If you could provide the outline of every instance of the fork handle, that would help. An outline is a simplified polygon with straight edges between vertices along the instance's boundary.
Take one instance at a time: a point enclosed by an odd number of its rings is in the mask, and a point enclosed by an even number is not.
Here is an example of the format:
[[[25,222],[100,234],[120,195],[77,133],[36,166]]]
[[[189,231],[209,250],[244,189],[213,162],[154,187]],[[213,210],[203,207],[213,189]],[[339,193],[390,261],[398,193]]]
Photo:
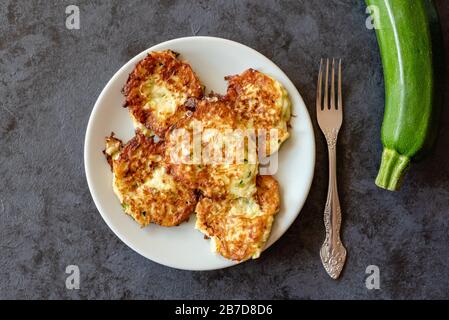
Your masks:
[[[324,135],[325,135],[328,147],[329,161],[329,178],[328,193],[324,213],[325,239],[320,251],[321,260],[325,269],[331,278],[336,279],[338,278],[343,268],[346,258],[346,250],[341,241],[340,235],[341,221],[341,211],[337,188],[336,159],[336,143],[338,135],[338,129],[333,129],[325,132]]]

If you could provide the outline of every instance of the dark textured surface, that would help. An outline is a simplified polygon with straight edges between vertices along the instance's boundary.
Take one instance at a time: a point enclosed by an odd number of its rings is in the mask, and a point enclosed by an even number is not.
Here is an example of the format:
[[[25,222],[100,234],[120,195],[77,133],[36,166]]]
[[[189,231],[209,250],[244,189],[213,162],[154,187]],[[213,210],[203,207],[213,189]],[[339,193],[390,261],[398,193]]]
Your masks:
[[[395,194],[380,190],[373,184],[380,158],[381,146],[379,139],[384,97],[382,71],[374,32],[365,28],[365,6],[361,0],[309,1],[223,1],[218,2],[162,1],[158,3],[109,1],[3,1],[0,5],[0,267],[0,298],[305,298],[309,299],[360,298],[449,298],[449,186],[449,152],[447,146],[449,135],[449,112],[443,113],[440,139],[434,154],[412,168],[401,191]],[[283,237],[257,260],[224,270],[208,272],[190,272],[171,269],[152,262],[138,255],[121,242],[104,223],[91,198],[84,175],[83,144],[88,117],[101,90],[117,69],[139,52],[162,41],[193,34],[217,36],[232,39],[253,47],[277,63],[298,87],[314,119],[315,80],[320,56],[339,56],[344,60],[345,123],[339,142],[339,184],[344,215],[343,238],[348,250],[348,259],[341,281],[331,281],[322,267],[318,252],[323,240],[322,214],[327,185],[326,155],[324,141],[314,121],[317,140],[316,174],[309,197],[298,219]],[[65,288],[65,267],[71,264],[79,265],[81,273],[81,289],[70,291]],[[81,11],[81,30],[65,29],[65,6],[77,4]],[[370,263],[380,267],[381,289],[369,291],[365,286],[365,269]],[[440,8],[445,17],[445,36],[448,36],[449,2],[440,0]]]

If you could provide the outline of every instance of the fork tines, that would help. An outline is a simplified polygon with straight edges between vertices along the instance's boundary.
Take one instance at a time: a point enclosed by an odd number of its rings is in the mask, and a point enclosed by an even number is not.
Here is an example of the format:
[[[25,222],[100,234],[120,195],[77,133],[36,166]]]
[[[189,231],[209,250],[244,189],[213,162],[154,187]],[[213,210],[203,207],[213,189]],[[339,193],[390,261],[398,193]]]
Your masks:
[[[320,60],[320,66],[318,78],[317,91],[317,111],[331,110],[335,110],[342,109],[342,105],[341,72],[341,59],[339,59],[338,66],[338,73],[337,104],[335,104],[335,60],[333,57],[332,61],[331,80],[330,104],[329,101],[328,87],[329,83],[329,68],[330,60],[326,59],[325,77],[324,90],[324,98],[323,100],[322,93],[323,63],[323,59]]]

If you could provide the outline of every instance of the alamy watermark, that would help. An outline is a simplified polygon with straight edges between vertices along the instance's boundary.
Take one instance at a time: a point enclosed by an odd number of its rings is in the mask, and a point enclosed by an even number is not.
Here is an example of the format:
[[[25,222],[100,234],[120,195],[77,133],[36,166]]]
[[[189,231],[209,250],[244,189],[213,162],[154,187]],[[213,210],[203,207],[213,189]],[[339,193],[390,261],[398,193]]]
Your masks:
[[[379,16],[379,7],[378,7],[374,5],[367,6],[366,13],[370,15],[367,17],[365,22],[366,28],[370,30],[375,29],[381,29],[380,21]]]
[[[170,161],[172,164],[205,165],[260,164],[260,174],[267,175],[276,173],[278,161],[276,151],[280,142],[278,136],[278,130],[274,128],[268,131],[263,129],[231,129],[229,128],[220,130],[212,128],[208,128],[204,129],[201,121],[193,120],[189,129],[179,128],[172,131],[169,137],[170,153]]]
[[[80,28],[80,10],[78,6],[74,5],[70,5],[66,7],[65,12],[68,16],[66,17],[65,24],[66,28],[70,30],[79,30]]]
[[[65,284],[67,289],[70,290],[79,290],[80,288],[80,271],[78,266],[76,265],[68,265],[66,268],[65,273],[70,275],[66,278]]]
[[[366,267],[365,273],[369,275],[368,276],[365,280],[365,285],[368,290],[372,290],[375,289],[379,290],[380,288],[380,270],[378,266],[374,265],[370,265]]]

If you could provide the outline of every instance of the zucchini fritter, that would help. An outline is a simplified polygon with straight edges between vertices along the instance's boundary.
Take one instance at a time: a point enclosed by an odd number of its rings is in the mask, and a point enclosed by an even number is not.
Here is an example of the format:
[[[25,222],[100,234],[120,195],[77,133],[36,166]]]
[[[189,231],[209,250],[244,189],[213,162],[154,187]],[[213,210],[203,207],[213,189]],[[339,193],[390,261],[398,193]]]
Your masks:
[[[126,98],[125,107],[128,107],[135,126],[147,135],[155,134],[159,136],[163,136],[164,132],[184,114],[185,110],[180,108],[189,97],[201,98],[203,94],[203,87],[197,77],[188,63],[177,59],[178,54],[168,50],[157,52],[150,52],[147,57],[138,63],[129,77],[123,91]]]
[[[227,96],[233,103],[234,109],[249,128],[254,128],[261,134],[260,129],[265,129],[267,134],[265,138],[266,156],[277,151],[282,143],[289,137],[288,128],[289,122],[291,115],[291,103],[286,90],[279,82],[267,75],[253,69],[249,69],[238,75],[224,77],[228,82]],[[277,138],[270,138],[269,134],[271,129],[277,129]]]
[[[142,226],[154,223],[164,226],[175,226],[188,219],[193,212],[198,199],[193,190],[180,183],[175,181],[173,177],[167,173],[163,162],[163,144],[154,142],[152,138],[137,132],[135,137],[122,147],[121,141],[111,136],[106,139],[106,145],[105,154],[112,164],[113,178],[113,188],[125,212],[135,219]]]
[[[258,258],[270,234],[274,216],[278,212],[280,201],[278,182],[272,176],[257,176],[257,193],[253,197],[228,200],[221,200],[215,201],[209,198],[204,198],[199,201],[195,210],[197,215],[196,228],[212,239],[211,246],[211,250],[226,258],[234,260],[241,261],[253,258]]]
[[[166,135],[166,161],[173,175],[179,180],[193,188],[200,190],[204,196],[216,199],[227,198],[249,197],[256,192],[256,176],[258,172],[258,162],[256,148],[251,138],[245,137],[244,131],[242,131],[236,115],[228,106],[228,102],[218,96],[212,96],[196,102],[195,111],[177,123]],[[177,135],[183,131],[186,135]],[[195,152],[196,145],[199,151]],[[217,155],[216,159],[212,155]]]

